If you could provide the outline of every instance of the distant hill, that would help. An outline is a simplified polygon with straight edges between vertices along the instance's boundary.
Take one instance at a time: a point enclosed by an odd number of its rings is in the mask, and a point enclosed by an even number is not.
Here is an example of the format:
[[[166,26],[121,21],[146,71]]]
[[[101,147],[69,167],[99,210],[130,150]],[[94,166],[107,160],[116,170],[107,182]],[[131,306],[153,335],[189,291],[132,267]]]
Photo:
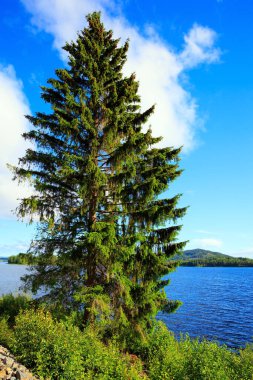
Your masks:
[[[8,258],[6,257],[0,257],[0,261],[8,261]]]
[[[221,258],[233,258],[233,257],[228,255],[217,252],[215,252],[207,250],[196,248],[198,249],[186,250],[185,250],[183,255],[178,256],[178,258],[185,260],[194,259],[202,259]]]
[[[182,255],[177,255],[173,257],[172,261],[179,261],[181,266],[222,266],[227,267],[225,266],[248,267],[253,267],[253,259],[238,257],[234,257],[224,254],[207,250],[196,248],[198,249],[187,250],[186,249]]]

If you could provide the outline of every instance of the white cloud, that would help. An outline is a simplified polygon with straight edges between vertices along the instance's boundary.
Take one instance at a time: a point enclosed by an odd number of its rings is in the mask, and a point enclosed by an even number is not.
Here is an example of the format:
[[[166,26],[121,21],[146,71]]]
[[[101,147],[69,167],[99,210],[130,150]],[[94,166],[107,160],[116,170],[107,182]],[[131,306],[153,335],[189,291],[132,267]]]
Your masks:
[[[220,248],[222,246],[222,242],[220,239],[214,238],[200,238],[198,239],[194,239],[191,241],[191,245],[193,245],[197,248],[208,249],[216,248]]]
[[[34,26],[54,36],[53,46],[62,53],[61,49],[65,42],[76,38],[77,31],[82,29],[85,21],[86,23],[85,15],[94,11],[105,11],[113,6],[112,0],[71,0],[73,1],[65,0],[21,0],[21,1],[32,15],[31,21]]]
[[[0,67],[0,122],[0,181],[0,217],[8,217],[12,216],[11,210],[15,209],[17,207],[18,203],[17,199],[23,197],[27,192],[27,188],[16,183],[14,184],[12,180],[12,175],[7,167],[7,163],[14,164],[18,164],[18,158],[24,155],[25,149],[25,143],[21,136],[21,134],[27,130],[28,124],[23,115],[30,113],[29,105],[22,91],[22,82],[17,79],[13,66],[10,65],[6,67]]]
[[[21,252],[23,253],[27,252],[27,251],[29,247],[29,243],[27,243],[27,241],[20,240],[16,240],[12,243],[8,244],[0,244],[0,256],[7,257],[7,256],[16,255]]]
[[[21,0],[26,8],[32,15],[32,24],[41,30],[51,34],[54,38],[54,47],[59,51],[64,60],[64,55],[61,49],[66,40],[75,39],[77,31],[83,28],[86,14],[96,10],[101,10],[105,25],[113,30],[116,36],[122,37],[123,41],[130,37],[130,47],[126,69],[126,73],[135,72],[140,83],[140,93],[142,100],[143,110],[153,104],[157,104],[155,113],[148,122],[152,125],[153,135],[158,136],[163,136],[162,146],[184,146],[185,151],[192,149],[195,145],[195,135],[199,122],[197,112],[197,102],[182,84],[181,78],[185,71],[200,64],[216,62],[219,58],[220,51],[214,47],[217,34],[209,28],[195,24],[184,38],[185,44],[183,50],[177,53],[163,41],[157,35],[153,29],[144,35],[136,28],[130,25],[126,19],[120,14],[120,9],[116,9],[116,3],[112,0],[96,0],[92,1],[86,0]]]
[[[185,68],[192,68],[202,63],[209,63],[218,62],[220,55],[220,49],[214,47],[217,36],[216,32],[209,28],[196,24],[194,24],[188,34],[184,36],[185,45],[183,50],[180,56],[182,63]]]

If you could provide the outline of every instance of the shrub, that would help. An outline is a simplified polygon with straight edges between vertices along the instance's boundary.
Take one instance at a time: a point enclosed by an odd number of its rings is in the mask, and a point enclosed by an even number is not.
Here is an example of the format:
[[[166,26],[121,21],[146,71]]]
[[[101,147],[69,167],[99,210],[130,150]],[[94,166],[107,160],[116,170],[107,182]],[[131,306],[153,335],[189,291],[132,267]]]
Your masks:
[[[117,348],[112,345],[106,346],[99,340],[94,331],[88,330],[82,332],[76,327],[68,323],[54,321],[50,313],[41,308],[36,311],[31,310],[22,312],[16,319],[16,324],[14,332],[15,338],[15,342],[12,347],[13,351],[23,363],[30,368],[43,379],[61,380],[66,379],[70,380],[79,379],[99,379],[103,380],[120,379],[137,380],[146,378],[142,371],[142,367],[141,363],[138,359],[132,360],[131,356],[121,354]]]
[[[210,342],[205,340],[201,341],[197,339],[192,340],[187,336],[181,337],[181,341],[177,341],[164,324],[160,322],[154,328],[149,337],[149,344],[144,348],[142,356],[147,368],[148,376],[153,380],[242,380],[253,380],[253,346],[249,346],[239,352],[234,352],[230,350],[225,346],[221,346],[214,342]]]
[[[234,356],[232,365],[233,365],[234,370],[236,373],[237,379],[244,380],[253,379],[253,345],[251,344],[252,345],[247,345],[245,349],[239,351],[239,356]]]
[[[54,380],[83,380],[139,380],[143,379],[160,380],[253,380],[253,346],[249,346],[237,353],[230,350],[225,346],[221,346],[214,342],[192,340],[187,336],[178,341],[162,322],[155,323],[153,329],[149,332],[147,341],[138,347],[136,353],[140,355],[144,363],[148,376],[144,373],[142,363],[136,355],[124,354],[119,350],[117,337],[107,345],[103,343],[94,329],[90,327],[82,331],[72,324],[75,319],[72,315],[63,321],[55,321],[50,312],[42,308],[22,311],[16,318],[16,324],[13,334],[4,318],[0,324],[0,341],[7,344],[24,364],[32,369],[41,379]]]
[[[214,342],[210,342],[205,340],[199,341],[198,339],[192,340],[187,335],[180,343],[180,348],[185,359],[184,366],[184,371],[189,379],[210,380],[235,380],[236,378],[233,367],[231,364],[232,359],[235,354],[228,350],[226,346],[221,346]]]
[[[74,378],[83,379],[81,347],[81,335],[79,330],[73,326],[69,331],[61,321],[55,323],[50,313],[41,308],[36,311],[32,310],[24,312],[17,316],[16,321],[16,325],[14,330],[15,338],[15,344],[13,347],[13,351],[24,364],[35,371],[41,378],[54,379],[70,379]]]
[[[145,363],[146,363],[148,375],[149,375],[150,379],[161,380],[182,379],[186,379],[185,375],[184,366],[184,359],[183,354],[180,349],[180,344],[174,337],[172,333],[168,331],[167,327],[162,323],[158,322],[154,327],[149,337],[149,340],[145,347],[143,347],[142,352],[142,356]]]
[[[122,354],[117,346],[112,342],[107,345],[103,344],[92,330],[88,329],[84,332],[83,338],[82,348],[85,372],[88,379],[101,379],[105,380],[116,379],[136,380],[141,379],[147,379],[147,378],[143,371],[140,359],[136,355]]]
[[[2,317],[0,320],[0,345],[2,345],[8,348],[10,347],[12,343],[14,338],[13,333],[8,324],[8,322],[6,318]]]
[[[9,294],[3,295],[0,299],[0,318],[5,318],[8,322],[9,326],[13,326],[15,321],[15,317],[18,315],[21,310],[25,310],[31,307],[33,301],[28,295],[22,294],[15,295],[11,293]]]

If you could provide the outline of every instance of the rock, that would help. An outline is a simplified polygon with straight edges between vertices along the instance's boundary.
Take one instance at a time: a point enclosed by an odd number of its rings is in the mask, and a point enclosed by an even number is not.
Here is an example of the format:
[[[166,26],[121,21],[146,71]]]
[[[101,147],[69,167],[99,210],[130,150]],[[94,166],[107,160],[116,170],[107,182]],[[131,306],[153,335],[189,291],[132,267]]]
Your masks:
[[[0,372],[0,378],[1,380],[6,378],[6,373],[5,369],[1,369]]]
[[[7,349],[1,346],[0,347],[0,380],[39,380],[39,378],[34,376],[27,368],[17,362],[14,357]]]
[[[27,375],[20,370],[17,370],[16,373],[16,379],[19,380],[23,380],[27,378]]]
[[[6,365],[12,368],[14,363],[14,359],[10,357],[9,357],[7,358],[6,359]]]
[[[3,364],[7,364],[7,358],[2,355],[1,361]]]

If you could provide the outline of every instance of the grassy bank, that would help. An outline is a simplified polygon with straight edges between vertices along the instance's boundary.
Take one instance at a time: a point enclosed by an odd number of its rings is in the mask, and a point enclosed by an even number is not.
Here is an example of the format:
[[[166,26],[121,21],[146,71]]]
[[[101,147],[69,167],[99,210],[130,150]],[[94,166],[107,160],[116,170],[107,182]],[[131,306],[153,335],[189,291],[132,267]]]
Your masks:
[[[182,337],[181,341],[177,341],[162,322],[154,322],[153,328],[148,335],[148,339],[128,352],[123,349],[117,337],[113,337],[105,344],[101,336],[94,325],[82,330],[79,316],[71,314],[67,317],[59,317],[54,309],[50,311],[44,307],[36,307],[33,301],[23,296],[14,297],[10,295],[0,298],[0,344],[9,347],[20,361],[43,379],[109,379],[130,379],[137,380],[141,379],[164,380],[247,380],[252,379],[253,369],[253,347],[249,346],[237,352],[233,352],[226,347],[213,342],[192,340],[188,337]]]

